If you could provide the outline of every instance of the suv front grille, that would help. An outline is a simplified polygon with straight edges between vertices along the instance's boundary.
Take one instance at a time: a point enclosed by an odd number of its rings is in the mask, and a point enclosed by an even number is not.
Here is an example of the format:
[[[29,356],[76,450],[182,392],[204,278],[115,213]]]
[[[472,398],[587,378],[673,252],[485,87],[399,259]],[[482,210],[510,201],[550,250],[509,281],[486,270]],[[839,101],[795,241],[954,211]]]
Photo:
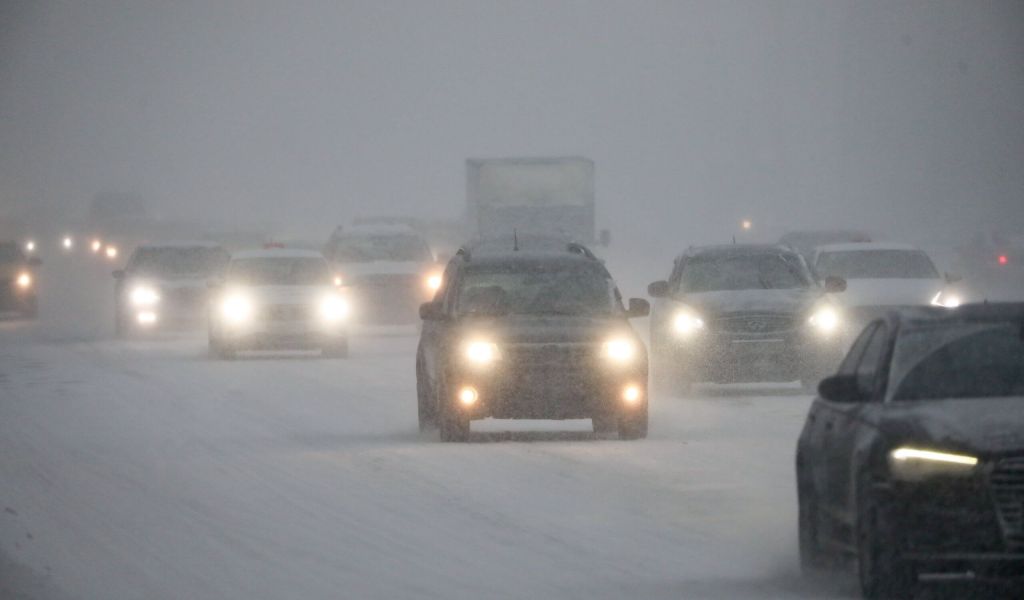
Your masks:
[[[591,344],[561,344],[555,343],[547,344],[539,343],[537,344],[515,344],[507,346],[504,350],[509,361],[518,366],[531,366],[543,368],[564,368],[580,367],[589,364],[596,355],[596,347]]]
[[[1005,539],[1009,549],[1016,551],[1024,550],[1024,456],[1000,460],[991,476],[991,487],[993,498],[1003,529]]]
[[[289,304],[287,305],[273,305],[266,308],[266,316],[269,321],[303,321],[310,318],[312,312],[310,306],[299,304]]]
[[[791,315],[771,313],[744,313],[738,314],[734,313],[714,320],[714,328],[718,331],[725,333],[758,334],[764,334],[788,332],[794,328],[794,317]]]

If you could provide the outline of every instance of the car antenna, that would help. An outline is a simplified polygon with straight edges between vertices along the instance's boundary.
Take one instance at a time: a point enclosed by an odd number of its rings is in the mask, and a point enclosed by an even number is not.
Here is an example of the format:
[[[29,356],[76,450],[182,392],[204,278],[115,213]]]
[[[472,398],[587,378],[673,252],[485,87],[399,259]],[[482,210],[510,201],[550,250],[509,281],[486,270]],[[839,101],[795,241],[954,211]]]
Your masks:
[[[514,244],[513,251],[519,251],[518,237],[517,233],[517,229],[513,229]]]

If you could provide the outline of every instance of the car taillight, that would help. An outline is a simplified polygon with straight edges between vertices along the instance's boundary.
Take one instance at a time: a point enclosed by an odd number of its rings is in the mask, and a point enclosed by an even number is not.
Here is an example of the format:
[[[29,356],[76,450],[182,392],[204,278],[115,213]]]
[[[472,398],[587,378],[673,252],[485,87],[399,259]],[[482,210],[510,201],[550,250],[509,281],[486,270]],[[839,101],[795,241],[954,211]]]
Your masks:
[[[1008,257],[1005,255],[999,255],[997,259],[998,264],[1001,265],[1007,265],[1009,261],[1008,262]]]

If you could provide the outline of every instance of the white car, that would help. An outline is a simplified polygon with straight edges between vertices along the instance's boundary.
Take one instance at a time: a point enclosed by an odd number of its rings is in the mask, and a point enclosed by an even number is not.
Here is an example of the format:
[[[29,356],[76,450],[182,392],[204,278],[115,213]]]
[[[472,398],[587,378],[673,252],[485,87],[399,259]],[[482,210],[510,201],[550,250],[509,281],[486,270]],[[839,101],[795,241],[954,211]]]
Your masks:
[[[955,277],[942,275],[926,252],[912,245],[893,243],[851,243],[819,246],[815,253],[813,269],[817,278],[842,277],[847,283],[845,293],[835,295],[835,300],[843,306],[848,317],[856,324],[865,323],[898,306],[942,306],[953,309],[960,304],[960,296],[950,285],[956,281]]]
[[[307,350],[320,349],[325,356],[342,358],[348,355],[348,321],[350,306],[336,277],[320,252],[290,249],[266,249],[257,251],[246,251],[235,254],[229,264],[224,281],[218,284],[212,297],[209,324],[209,340],[211,355],[221,358],[232,358],[240,351],[270,349]]]

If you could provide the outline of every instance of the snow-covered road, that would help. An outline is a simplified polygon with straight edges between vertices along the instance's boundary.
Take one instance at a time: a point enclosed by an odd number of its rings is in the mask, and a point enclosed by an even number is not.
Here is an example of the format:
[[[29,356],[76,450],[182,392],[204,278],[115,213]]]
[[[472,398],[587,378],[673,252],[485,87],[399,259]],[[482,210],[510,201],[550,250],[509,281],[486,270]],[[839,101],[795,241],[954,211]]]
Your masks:
[[[204,340],[197,335],[124,342],[107,339],[104,320],[64,320],[52,301],[39,323],[0,323],[0,572],[29,573],[26,597],[101,599],[260,598],[819,598],[851,596],[851,580],[814,588],[798,577],[792,452],[809,400],[792,388],[706,388],[700,399],[653,398],[650,439],[634,442],[593,438],[588,422],[540,423],[540,431],[503,433],[502,423],[474,424],[474,443],[450,446],[417,431],[412,361],[415,332],[365,333],[355,338],[351,360],[261,357],[229,362],[207,361]]]

